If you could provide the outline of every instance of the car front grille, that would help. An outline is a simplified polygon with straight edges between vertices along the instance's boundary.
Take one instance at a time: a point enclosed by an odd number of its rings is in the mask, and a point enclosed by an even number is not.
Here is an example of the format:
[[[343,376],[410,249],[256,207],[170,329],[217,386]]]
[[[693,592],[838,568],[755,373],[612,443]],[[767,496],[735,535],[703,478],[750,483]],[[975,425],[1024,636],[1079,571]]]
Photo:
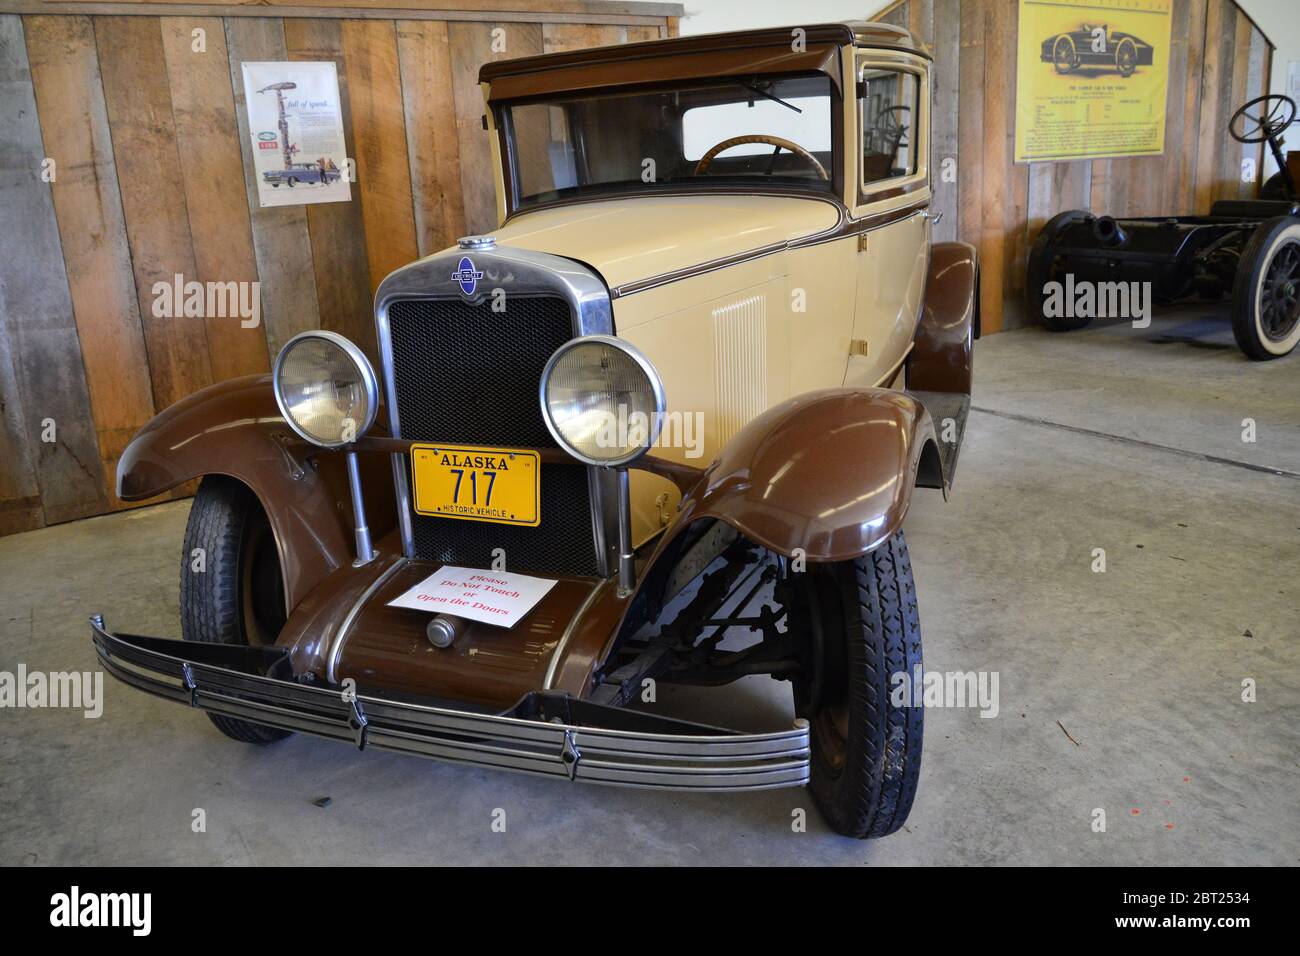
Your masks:
[[[458,299],[403,299],[388,306],[394,394],[402,439],[499,447],[546,447],[555,445],[541,416],[538,390],[543,367],[556,348],[573,337],[573,320],[567,301],[557,296],[512,296],[503,312],[492,312],[489,299],[477,306]],[[474,567],[491,567],[494,549],[504,549],[507,569],[538,573],[596,575],[599,571],[586,466],[578,464],[542,464],[540,480],[540,526],[528,527],[411,514],[416,558]]]

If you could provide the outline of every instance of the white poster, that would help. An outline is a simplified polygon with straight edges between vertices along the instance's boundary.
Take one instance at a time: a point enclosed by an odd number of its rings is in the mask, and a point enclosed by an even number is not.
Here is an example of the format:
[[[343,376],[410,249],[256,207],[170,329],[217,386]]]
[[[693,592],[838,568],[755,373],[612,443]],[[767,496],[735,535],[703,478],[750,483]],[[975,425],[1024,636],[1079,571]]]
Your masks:
[[[509,628],[530,611],[554,587],[555,581],[514,573],[489,571],[445,566],[390,602],[390,606],[447,614]]]
[[[334,62],[244,62],[242,66],[254,168],[262,207],[351,200],[349,162],[344,138],[341,104],[336,68]]]

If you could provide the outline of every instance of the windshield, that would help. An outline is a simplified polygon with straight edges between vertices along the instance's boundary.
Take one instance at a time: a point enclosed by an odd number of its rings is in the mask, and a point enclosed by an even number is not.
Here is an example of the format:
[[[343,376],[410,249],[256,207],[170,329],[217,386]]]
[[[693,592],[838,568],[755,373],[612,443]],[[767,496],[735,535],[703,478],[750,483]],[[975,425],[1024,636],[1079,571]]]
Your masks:
[[[707,189],[720,183],[795,186],[830,191],[834,165],[831,80],[823,73],[807,75],[751,76],[702,81],[649,91],[584,93],[502,106],[501,120],[512,140],[510,159],[517,207],[536,205],[576,195],[683,187]],[[719,149],[722,144],[739,137],[747,140]]]

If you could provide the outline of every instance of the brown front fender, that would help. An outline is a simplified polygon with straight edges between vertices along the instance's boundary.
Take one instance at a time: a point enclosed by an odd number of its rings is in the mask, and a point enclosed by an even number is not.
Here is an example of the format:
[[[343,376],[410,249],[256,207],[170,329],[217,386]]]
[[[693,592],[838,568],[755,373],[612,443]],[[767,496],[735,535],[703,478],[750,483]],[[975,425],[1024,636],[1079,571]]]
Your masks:
[[[242,377],[210,386],[169,407],[146,424],[127,446],[118,464],[117,495],[126,501],[148,498],[195,478],[213,474],[226,475],[245,483],[262,503],[275,536],[285,583],[287,609],[292,610],[329,572],[352,560],[352,512],[341,455],[310,446],[292,432],[277,408],[269,374]],[[377,537],[395,524],[387,455],[372,453],[361,456],[370,527]]]
[[[731,441],[683,501],[677,531],[702,518],[714,518],[731,525],[749,539],[787,557],[800,548],[809,562],[849,560],[874,549],[899,529],[916,483],[933,484],[937,467],[937,442],[929,414],[919,402],[894,390],[866,388],[835,388],[808,393],[780,403],[747,424]]]

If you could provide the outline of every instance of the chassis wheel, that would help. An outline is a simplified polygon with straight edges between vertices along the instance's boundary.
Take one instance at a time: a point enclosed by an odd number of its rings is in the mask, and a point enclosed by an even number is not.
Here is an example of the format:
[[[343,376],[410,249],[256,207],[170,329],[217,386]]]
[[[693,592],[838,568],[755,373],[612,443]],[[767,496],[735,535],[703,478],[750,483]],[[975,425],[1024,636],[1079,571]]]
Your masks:
[[[908,816],[916,790],[922,751],[923,711],[920,706],[894,706],[890,698],[895,673],[914,674],[921,665],[921,639],[915,590],[905,541],[901,531],[871,553],[857,559],[808,569],[795,583],[798,588],[790,623],[808,633],[812,657],[803,677],[795,681],[796,711],[810,721],[812,758],[810,789],[816,804],[836,832],[858,838],[883,837],[901,828]]]
[[[1079,60],[1075,45],[1071,37],[1065,36],[1059,36],[1053,46],[1053,64],[1056,72],[1063,75],[1072,72],[1078,65]]]
[[[1242,351],[1253,360],[1268,360],[1288,355],[1300,341],[1300,217],[1281,216],[1266,221],[1256,229],[1241,257],[1233,288],[1232,321],[1234,336]]]
[[[274,642],[286,619],[281,571],[276,545],[266,516],[252,491],[234,479],[214,475],[203,478],[191,507],[182,556],[180,604],[183,639],[189,641],[263,646]],[[221,715],[208,714],[214,725],[227,736],[247,743],[266,744],[288,737],[291,732]],[[203,570],[196,570],[196,549],[201,549]]]
[[[1045,285],[1058,278],[1055,258],[1054,245],[1061,232],[1072,223],[1088,218],[1091,214],[1084,210],[1069,210],[1057,214],[1046,223],[1034,241],[1027,259],[1026,292],[1027,306],[1030,315],[1037,318],[1046,329],[1053,331],[1070,331],[1082,328],[1091,320],[1087,317],[1047,316],[1044,311]]]
[[[1260,200],[1284,200],[1288,198],[1285,178],[1281,172],[1277,172],[1268,178],[1262,186],[1260,196]]]

